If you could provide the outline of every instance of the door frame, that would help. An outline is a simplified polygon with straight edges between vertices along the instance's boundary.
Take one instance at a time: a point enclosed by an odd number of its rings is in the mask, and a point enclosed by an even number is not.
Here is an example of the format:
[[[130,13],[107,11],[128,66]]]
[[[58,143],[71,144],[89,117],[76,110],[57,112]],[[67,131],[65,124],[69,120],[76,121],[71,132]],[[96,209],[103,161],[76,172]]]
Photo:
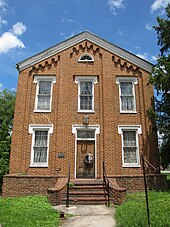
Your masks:
[[[87,141],[87,140],[92,141],[94,141],[95,145],[95,152],[94,150],[95,156],[95,177],[93,178],[97,178],[97,134],[100,134],[100,126],[98,125],[86,125],[88,126],[82,125],[72,125],[72,133],[75,134],[75,163],[74,176],[76,180],[76,171],[77,165],[76,167],[77,153],[77,142],[78,140],[82,140]],[[95,132],[95,137],[93,138],[77,138],[77,132],[78,130],[82,130],[93,131]]]

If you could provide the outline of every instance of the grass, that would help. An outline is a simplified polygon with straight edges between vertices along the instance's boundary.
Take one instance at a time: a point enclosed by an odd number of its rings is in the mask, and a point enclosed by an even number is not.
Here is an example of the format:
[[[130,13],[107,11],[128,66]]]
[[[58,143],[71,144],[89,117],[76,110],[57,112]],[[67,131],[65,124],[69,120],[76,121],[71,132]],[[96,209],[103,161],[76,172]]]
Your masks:
[[[141,192],[139,193],[134,193],[128,194],[128,198],[126,202],[120,206],[117,207],[115,216],[117,223],[117,227],[144,227],[148,226],[147,223],[147,215],[146,211],[145,194]],[[149,202],[150,215],[151,223],[151,227],[170,227],[170,193],[168,192],[160,192],[150,191],[148,192]]]
[[[26,197],[4,198],[0,198],[0,225],[1,223],[3,227],[56,227],[58,226],[59,218],[59,214],[52,207],[50,203],[48,203],[47,198],[44,196],[28,196]]]

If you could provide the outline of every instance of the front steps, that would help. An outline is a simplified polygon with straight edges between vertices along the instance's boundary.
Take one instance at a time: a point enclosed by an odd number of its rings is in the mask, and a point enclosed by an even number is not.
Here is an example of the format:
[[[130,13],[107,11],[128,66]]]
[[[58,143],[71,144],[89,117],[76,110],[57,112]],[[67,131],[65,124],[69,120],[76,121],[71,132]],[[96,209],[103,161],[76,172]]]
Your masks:
[[[94,204],[99,205],[103,204],[108,205],[108,194],[102,179],[71,179],[70,183],[69,192],[69,203],[70,205],[79,204],[96,205]],[[60,177],[53,188],[49,188],[47,189],[48,197],[49,202],[53,205],[65,204],[66,206],[67,198],[67,178],[65,177]],[[126,188],[120,188],[118,184],[117,183],[115,178],[110,178],[108,179],[109,183],[109,194],[110,204],[121,204],[126,198]]]
[[[71,183],[72,187],[69,188],[69,204],[79,204],[77,205],[84,204],[94,204],[98,205],[103,204],[107,204],[107,201],[108,195],[105,189],[105,187],[101,179],[76,179],[72,180],[71,179]],[[61,204],[66,204],[66,196],[64,196],[61,200]]]

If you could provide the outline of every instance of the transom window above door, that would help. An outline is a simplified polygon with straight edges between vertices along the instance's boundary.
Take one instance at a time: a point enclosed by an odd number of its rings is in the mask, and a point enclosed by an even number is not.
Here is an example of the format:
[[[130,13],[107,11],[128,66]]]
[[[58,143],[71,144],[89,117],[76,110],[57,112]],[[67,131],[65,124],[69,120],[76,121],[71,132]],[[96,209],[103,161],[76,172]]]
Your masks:
[[[97,76],[76,76],[75,79],[75,83],[78,83],[78,112],[94,112],[94,84],[97,83]]]
[[[95,130],[77,130],[77,139],[95,139]]]

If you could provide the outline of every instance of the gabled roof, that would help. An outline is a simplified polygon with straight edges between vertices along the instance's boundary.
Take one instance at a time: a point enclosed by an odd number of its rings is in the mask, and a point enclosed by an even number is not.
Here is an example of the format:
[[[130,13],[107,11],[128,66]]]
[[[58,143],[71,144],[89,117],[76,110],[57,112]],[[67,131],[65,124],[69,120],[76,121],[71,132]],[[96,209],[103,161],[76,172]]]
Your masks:
[[[109,42],[87,31],[78,34],[58,44],[39,53],[23,61],[19,62],[16,66],[16,68],[20,71],[34,65],[35,64],[48,58],[79,43],[85,40],[87,40],[97,45],[120,57],[149,72],[152,72],[152,69],[153,65],[149,62],[140,58],[133,54]]]

